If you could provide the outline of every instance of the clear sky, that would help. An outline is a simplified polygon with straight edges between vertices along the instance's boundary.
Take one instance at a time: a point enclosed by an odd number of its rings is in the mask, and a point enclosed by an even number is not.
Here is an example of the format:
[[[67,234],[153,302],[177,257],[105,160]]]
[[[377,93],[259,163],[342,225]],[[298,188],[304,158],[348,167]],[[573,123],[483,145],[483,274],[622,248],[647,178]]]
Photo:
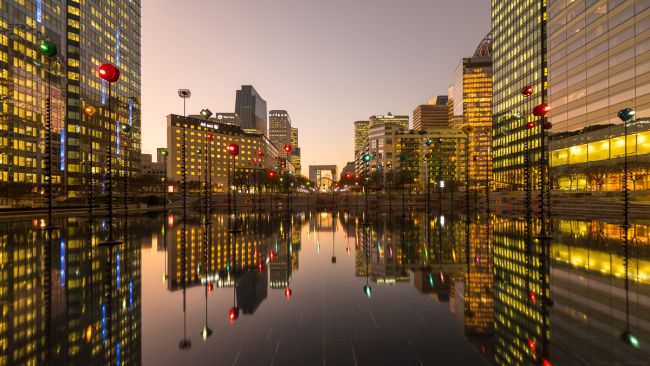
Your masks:
[[[353,159],[353,121],[366,119],[373,114],[411,114],[416,106],[437,95],[446,95],[456,67],[462,58],[471,56],[479,42],[490,29],[490,0],[149,0],[143,0],[142,47],[143,80],[143,152],[153,152],[166,144],[165,116],[172,113],[182,114],[182,102],[176,90],[185,87],[193,92],[188,104],[188,115],[207,107],[214,112],[234,112],[236,90],[243,84],[252,84],[267,102],[268,109],[286,109],[299,129],[304,173],[312,163],[342,165]]]

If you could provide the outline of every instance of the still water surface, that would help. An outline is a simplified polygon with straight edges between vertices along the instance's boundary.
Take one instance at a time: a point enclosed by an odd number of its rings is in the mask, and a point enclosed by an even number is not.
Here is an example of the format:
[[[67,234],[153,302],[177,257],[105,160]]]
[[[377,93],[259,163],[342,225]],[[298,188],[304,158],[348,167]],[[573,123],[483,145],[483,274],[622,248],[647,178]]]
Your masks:
[[[420,214],[367,216],[338,212],[300,212],[288,217],[266,214],[243,214],[236,224],[240,230],[230,233],[235,224],[227,215],[214,215],[209,231],[198,216],[189,220],[184,241],[179,216],[142,216],[117,220],[116,236],[125,243],[111,248],[99,245],[106,237],[106,222],[99,218],[91,225],[87,217],[57,219],[58,228],[49,236],[38,220],[0,223],[0,261],[2,320],[0,327],[0,365],[47,364],[60,365],[432,365],[650,365],[650,226],[640,223],[633,225],[627,250],[628,279],[625,275],[626,253],[619,224],[595,221],[553,220],[553,239],[547,251],[540,242],[526,237],[539,228],[517,218],[477,215],[470,218]],[[619,340],[626,328],[639,341],[638,349]]]

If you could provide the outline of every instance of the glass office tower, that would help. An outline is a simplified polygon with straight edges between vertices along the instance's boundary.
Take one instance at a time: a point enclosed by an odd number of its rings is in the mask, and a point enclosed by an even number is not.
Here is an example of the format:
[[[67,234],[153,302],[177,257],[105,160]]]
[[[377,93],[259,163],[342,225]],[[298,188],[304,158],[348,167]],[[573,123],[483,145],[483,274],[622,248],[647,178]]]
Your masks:
[[[0,78],[0,90],[3,97],[0,119],[0,181],[31,184],[36,192],[44,182],[46,101],[48,85],[51,89],[54,157],[53,182],[58,185],[56,193],[77,196],[86,194],[91,172],[98,177],[104,173],[107,143],[114,144],[115,175],[134,174],[138,170],[140,146],[140,76],[141,60],[140,33],[141,8],[139,0],[103,2],[83,2],[68,0],[55,3],[41,0],[10,0],[0,3]],[[108,86],[96,74],[97,67],[104,63],[112,63],[120,69],[121,77],[112,88],[113,119],[108,116]],[[49,62],[36,50],[43,39],[55,43],[59,51],[56,59]],[[91,105],[97,110],[92,116],[84,113],[84,108]],[[126,135],[121,128],[124,123],[130,125],[131,131]],[[97,187],[101,185],[100,179],[95,179]]]
[[[547,98],[546,43],[546,0],[492,0],[492,20],[493,38],[492,47],[493,69],[493,123],[492,127],[493,145],[493,172],[496,188],[523,189],[525,158],[525,143],[527,136],[530,141],[530,157],[533,162],[539,158],[539,138],[541,131],[540,118],[532,115],[533,108],[545,102]],[[533,95],[525,96],[520,92],[525,86],[533,87]],[[527,122],[535,122],[535,127],[529,131],[526,127]],[[532,168],[534,178],[536,169]]]

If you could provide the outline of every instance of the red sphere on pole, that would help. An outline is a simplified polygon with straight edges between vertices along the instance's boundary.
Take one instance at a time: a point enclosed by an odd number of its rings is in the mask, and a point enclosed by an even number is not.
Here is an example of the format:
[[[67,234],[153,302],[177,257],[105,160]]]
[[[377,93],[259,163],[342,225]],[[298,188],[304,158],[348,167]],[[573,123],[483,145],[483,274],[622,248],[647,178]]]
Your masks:
[[[545,130],[549,130],[551,129],[553,125],[550,121],[546,121],[545,123],[544,121],[543,127]]]
[[[236,144],[232,143],[228,145],[227,150],[229,154],[235,156],[239,154],[239,146]]]
[[[262,149],[259,149],[257,153],[258,156],[260,157],[264,156],[264,153]]]
[[[207,132],[206,134],[206,138],[208,141],[212,141],[214,137],[214,136],[211,132]]]
[[[541,116],[545,116],[551,110],[551,106],[549,104],[545,103],[544,103],[537,106],[533,109],[533,115],[541,117]]]
[[[522,95],[527,96],[529,96],[533,94],[534,90],[532,86],[525,86],[521,91]]]
[[[526,122],[526,127],[527,129],[531,129],[535,127],[535,123],[533,122],[528,122],[527,124]]]
[[[111,83],[115,82],[119,80],[120,74],[119,70],[114,66],[111,64],[105,63],[107,64],[102,64],[97,70],[98,76],[104,80],[110,83]]]

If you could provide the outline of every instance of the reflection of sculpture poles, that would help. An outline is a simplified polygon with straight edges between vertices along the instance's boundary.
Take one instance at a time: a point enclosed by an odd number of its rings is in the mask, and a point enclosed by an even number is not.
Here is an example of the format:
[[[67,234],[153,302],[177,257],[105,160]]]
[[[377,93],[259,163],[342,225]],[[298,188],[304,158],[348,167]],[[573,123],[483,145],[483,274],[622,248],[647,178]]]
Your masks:
[[[106,172],[107,176],[108,204],[108,240],[100,244],[111,246],[120,244],[120,242],[114,240],[113,231],[113,186],[112,177],[113,173],[112,160],[112,149],[111,132],[109,127],[107,150],[107,163]],[[98,69],[98,75],[107,82],[109,87],[108,100],[108,104],[109,126],[112,126],[114,121],[112,107],[112,84],[119,80],[120,74],[119,70],[114,66],[110,64],[103,64]]]
[[[625,289],[626,297],[625,303],[626,309],[626,326],[620,337],[623,342],[635,348],[640,348],[639,342],[635,335],[631,333],[630,329],[629,308],[629,230],[630,226],[629,221],[629,191],[628,180],[629,176],[628,163],[628,146],[627,142],[628,124],[637,113],[629,107],[618,112],[618,117],[623,121],[624,129],[624,150],[625,148],[624,157],[623,189],[624,197],[624,221],[621,226],[623,234],[624,248]]]
[[[292,290],[290,287],[290,275],[292,263],[292,252],[291,241],[292,227],[292,223],[291,219],[283,221],[288,224],[288,227],[285,231],[286,241],[286,255],[287,257],[286,270],[285,274],[286,276],[285,298],[289,301],[292,295]]]
[[[332,264],[336,264],[337,258],[336,260],[335,247],[335,235],[337,223],[336,222],[336,214],[334,210],[332,213],[332,223],[333,221],[332,228],[332,253],[331,262]]]
[[[238,226],[237,209],[237,199],[236,176],[235,158],[239,153],[239,147],[236,143],[232,143],[227,146],[227,151],[232,160],[232,174],[228,166],[227,174],[228,176],[228,191],[232,190],[232,203],[233,209],[232,213],[234,216],[234,225],[232,229],[233,232],[237,232],[239,230]],[[229,196],[229,208],[230,206],[230,194]],[[229,165],[228,162],[227,160],[227,165]],[[233,188],[233,184],[235,187]]]
[[[369,163],[372,158],[370,154],[369,153],[365,153],[362,158],[362,159],[365,164],[365,173],[363,189],[364,190],[365,202],[364,223],[365,225],[369,225],[368,218],[368,193],[369,195],[368,188]]]
[[[186,324],[186,272],[187,226],[187,165],[186,163],[187,157],[185,120],[181,124],[181,170],[182,208],[183,212],[182,217],[181,240],[180,250],[181,256],[181,277],[183,304],[183,338],[179,343],[179,349],[187,349],[191,348],[191,340],[187,339]],[[183,100],[183,117],[186,117],[186,100],[191,97],[191,92],[187,89],[178,89],[178,94]]]
[[[369,284],[370,259],[370,237],[369,231],[370,225],[368,221],[363,227],[364,233],[365,233],[363,243],[364,252],[366,261],[366,283],[363,289],[364,294],[370,299],[372,295],[372,288]]]

